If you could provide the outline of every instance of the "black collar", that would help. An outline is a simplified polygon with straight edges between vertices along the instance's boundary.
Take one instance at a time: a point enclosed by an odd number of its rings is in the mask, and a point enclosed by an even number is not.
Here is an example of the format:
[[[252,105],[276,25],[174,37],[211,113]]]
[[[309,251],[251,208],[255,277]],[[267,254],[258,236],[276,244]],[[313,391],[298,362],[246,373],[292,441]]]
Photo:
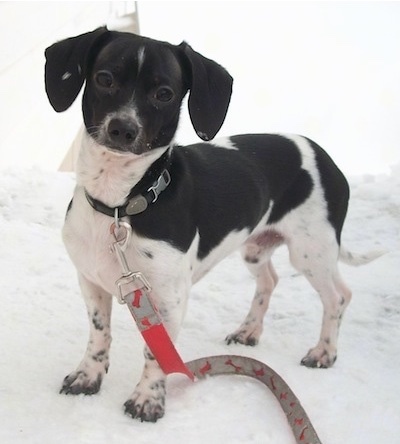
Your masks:
[[[127,197],[124,205],[116,207],[109,207],[102,202],[94,198],[85,190],[85,194],[88,202],[95,210],[111,217],[122,217],[135,215],[144,212],[147,208],[149,204],[156,202],[159,196],[167,187],[171,181],[171,177],[169,172],[170,160],[170,149],[167,149],[165,153],[151,165],[142,178],[131,190]]]

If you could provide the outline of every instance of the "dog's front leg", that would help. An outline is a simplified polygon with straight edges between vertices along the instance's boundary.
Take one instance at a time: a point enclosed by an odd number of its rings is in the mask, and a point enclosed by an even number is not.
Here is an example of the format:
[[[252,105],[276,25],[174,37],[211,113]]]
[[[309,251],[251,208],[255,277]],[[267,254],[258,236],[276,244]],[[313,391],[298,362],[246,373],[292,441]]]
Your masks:
[[[155,422],[160,418],[164,416],[165,410],[166,384],[166,375],[161,369],[148,347],[145,347],[144,351],[145,363],[141,378],[130,398],[125,402],[125,413],[142,421]],[[187,296],[188,292],[174,292],[174,296],[170,299],[165,296],[163,304],[158,302],[153,290],[153,299],[157,305],[165,326],[171,339],[175,341],[182,322],[186,307]],[[183,298],[178,297],[179,294],[185,294]],[[171,301],[167,304],[165,300]]]
[[[90,331],[89,339],[84,357],[76,370],[67,376],[64,380],[60,393],[73,394],[82,394],[90,395],[98,392],[104,376],[107,372],[109,365],[109,350],[111,341],[110,328],[110,322],[112,302],[112,298],[109,294],[86,279],[83,275],[79,275],[79,281],[86,305],[89,319]]]
[[[125,413],[142,421],[155,422],[160,418],[164,416],[165,408],[166,384],[166,375],[161,369],[147,346],[144,350],[145,363],[141,378],[130,398],[124,403]]]

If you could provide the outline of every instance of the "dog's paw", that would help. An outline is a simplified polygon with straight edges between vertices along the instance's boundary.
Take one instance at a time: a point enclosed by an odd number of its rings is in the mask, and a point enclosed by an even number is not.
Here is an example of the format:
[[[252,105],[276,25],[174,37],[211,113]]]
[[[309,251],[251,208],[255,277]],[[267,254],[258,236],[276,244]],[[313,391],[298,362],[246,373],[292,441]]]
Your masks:
[[[259,335],[256,335],[252,332],[249,333],[247,330],[241,330],[229,335],[225,338],[225,342],[229,345],[232,343],[238,343],[249,346],[254,346],[258,344],[259,340]]]
[[[80,394],[91,395],[96,393],[99,391],[102,381],[103,375],[100,373],[98,373],[94,376],[90,377],[86,372],[82,370],[78,370],[70,374],[64,379],[62,387],[60,393],[77,395]]]
[[[337,356],[335,351],[330,351],[320,346],[318,346],[309,351],[305,357],[301,361],[301,365],[311,368],[327,368],[332,367],[336,360]]]
[[[139,384],[138,386],[132,395],[131,398],[126,401],[124,405],[125,409],[125,413],[133,418],[138,419],[143,422],[155,422],[164,416],[165,410],[165,398],[166,394],[165,385],[165,381],[157,381],[149,387],[139,388]]]

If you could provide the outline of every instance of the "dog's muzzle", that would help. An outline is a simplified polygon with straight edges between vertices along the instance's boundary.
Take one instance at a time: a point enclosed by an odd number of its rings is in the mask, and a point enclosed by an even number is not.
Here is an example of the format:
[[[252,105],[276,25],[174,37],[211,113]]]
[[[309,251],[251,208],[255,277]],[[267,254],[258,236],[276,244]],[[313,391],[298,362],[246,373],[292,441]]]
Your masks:
[[[115,117],[110,120],[107,125],[106,130],[106,145],[113,149],[124,151],[133,152],[136,143],[140,132],[140,126],[131,119],[125,118]]]

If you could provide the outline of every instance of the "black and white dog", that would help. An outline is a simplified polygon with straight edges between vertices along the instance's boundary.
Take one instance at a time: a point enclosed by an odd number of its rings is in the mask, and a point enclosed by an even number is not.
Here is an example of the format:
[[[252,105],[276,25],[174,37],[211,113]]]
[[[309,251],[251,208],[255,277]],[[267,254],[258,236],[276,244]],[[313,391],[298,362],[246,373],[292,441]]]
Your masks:
[[[224,68],[196,52],[185,42],[177,46],[127,33],[122,33],[100,28],[92,32],[58,42],[46,50],[45,84],[48,97],[56,112],[64,111],[73,103],[84,83],[83,106],[84,129],[77,169],[77,185],[66,218],[63,234],[66,247],[77,269],[90,320],[90,337],[85,355],[77,369],[65,378],[61,391],[70,394],[96,394],[109,365],[111,299],[122,271],[116,258],[108,249],[112,239],[110,228],[117,207],[119,217],[133,228],[126,255],[130,268],[143,272],[151,284],[153,297],[171,337],[176,338],[184,315],[191,286],[227,255],[240,247],[245,262],[256,279],[256,293],[249,312],[240,327],[226,338],[227,343],[257,344],[263,328],[263,318],[278,279],[271,262],[271,256],[278,245],[287,244],[294,267],[305,276],[321,297],[324,309],[320,340],[300,362],[309,367],[331,367],[336,360],[338,332],[343,313],[352,295],[340,276],[337,265],[338,258],[352,265],[368,262],[377,255],[354,256],[340,247],[340,238],[349,200],[349,188],[345,178],[328,155],[314,142],[301,136],[260,134],[235,136],[211,142],[224,121],[231,95],[232,78]],[[145,365],[141,379],[125,406],[127,414],[145,421],[155,421],[164,415],[166,377],[149,351],[145,348]],[[192,123],[199,137],[205,141],[189,146],[176,146],[173,142],[178,123],[182,99],[190,91],[188,105]]]

